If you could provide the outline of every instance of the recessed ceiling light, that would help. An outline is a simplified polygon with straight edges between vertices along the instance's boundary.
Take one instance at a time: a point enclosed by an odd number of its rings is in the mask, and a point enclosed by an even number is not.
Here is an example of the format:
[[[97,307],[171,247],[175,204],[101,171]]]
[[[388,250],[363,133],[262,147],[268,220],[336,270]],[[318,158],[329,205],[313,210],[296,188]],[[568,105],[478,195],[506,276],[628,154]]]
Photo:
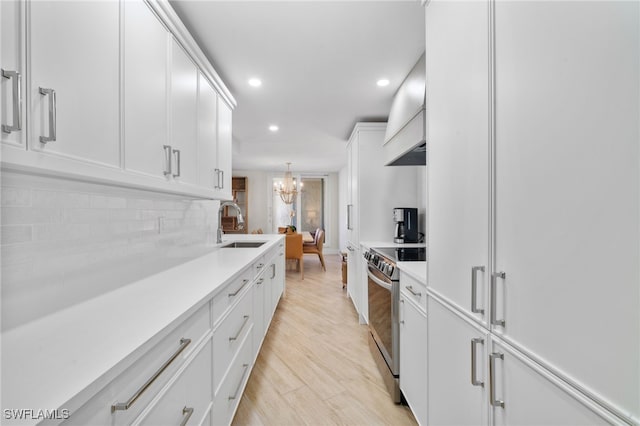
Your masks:
[[[380,87],[384,87],[389,85],[390,83],[391,82],[387,79],[381,79],[377,81],[377,85]]]
[[[259,87],[262,85],[262,81],[260,79],[256,78],[252,78],[248,80],[249,85],[253,87]]]
[[[275,132],[279,130],[279,127],[276,125],[270,125],[269,128],[270,131]]]

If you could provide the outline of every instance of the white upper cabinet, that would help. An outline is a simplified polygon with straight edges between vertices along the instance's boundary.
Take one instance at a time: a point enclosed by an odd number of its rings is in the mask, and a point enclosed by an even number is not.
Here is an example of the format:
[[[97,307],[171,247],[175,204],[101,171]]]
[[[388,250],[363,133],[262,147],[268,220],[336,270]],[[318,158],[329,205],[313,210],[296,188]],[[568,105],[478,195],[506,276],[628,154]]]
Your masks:
[[[198,82],[199,74],[196,66],[176,40],[172,38],[171,99],[171,135],[170,142],[173,158],[172,177],[181,182],[196,185],[198,178],[197,174],[198,160],[198,145],[197,141],[198,121],[197,103],[198,95]]]
[[[16,0],[0,1],[0,17],[1,21],[0,32],[1,53],[0,64],[2,71],[0,78],[0,101],[1,121],[0,140],[4,143],[24,149],[25,137],[24,124],[24,110],[25,106],[24,97],[24,83],[21,57],[23,38],[22,32],[23,14],[23,4]]]
[[[495,47],[496,57],[496,272],[506,274],[496,278],[497,318],[506,322],[495,330],[523,346],[640,422],[640,222],[639,109],[640,3],[632,2],[497,2],[495,12],[497,22]]]
[[[216,180],[216,191],[218,198],[225,199],[232,199],[231,191],[232,169],[232,109],[223,101],[221,97],[218,97],[218,101],[217,114],[218,114],[217,127],[218,134],[217,141],[217,172],[219,177]]]
[[[119,168],[120,162],[119,101],[120,43],[119,23],[120,13],[118,2],[80,2],[34,1],[27,4],[30,33],[28,46],[29,74],[30,128],[29,149]]]
[[[486,299],[489,265],[489,190],[488,63],[488,2],[455,2],[434,1],[428,5],[426,16],[427,44],[426,54],[427,74],[428,147],[429,241],[428,284],[430,289],[465,311],[479,322],[486,323],[488,312]]]
[[[217,154],[217,95],[214,89],[206,78],[200,73],[199,78],[198,115],[198,185],[215,190],[218,185],[218,174],[215,170],[217,166],[216,160]]]
[[[148,6],[143,1],[124,1],[124,124],[125,166],[127,170],[139,172],[152,176],[170,178],[173,171],[173,154],[168,143],[168,118],[167,109],[168,103],[167,80],[169,33]]]

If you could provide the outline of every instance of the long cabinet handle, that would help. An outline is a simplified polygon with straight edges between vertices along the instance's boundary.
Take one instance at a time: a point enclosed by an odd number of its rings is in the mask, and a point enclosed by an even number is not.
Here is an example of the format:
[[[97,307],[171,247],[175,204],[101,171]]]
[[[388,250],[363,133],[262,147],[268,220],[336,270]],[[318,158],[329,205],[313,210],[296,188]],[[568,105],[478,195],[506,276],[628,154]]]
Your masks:
[[[404,305],[405,301],[404,299],[400,299],[399,302],[402,304],[400,310],[401,315],[400,316],[401,318],[399,322],[400,324],[404,324],[405,322],[403,318],[404,318],[404,315],[403,315],[405,307],[404,309]]]
[[[497,313],[497,280],[498,278],[505,279],[507,274],[504,272],[494,272],[491,277],[491,324],[494,325],[505,326],[505,319],[496,319]]]
[[[164,364],[154,373],[152,377],[147,380],[125,403],[116,403],[111,406],[111,412],[128,410],[136,401],[166,369],[180,354],[191,342],[191,339],[182,338],[180,341],[180,346]]]
[[[241,386],[248,371],[249,364],[243,364],[244,371],[233,395],[230,395],[227,399],[232,400],[236,399],[240,391]]]
[[[421,294],[423,293],[414,291],[412,286],[406,286],[405,288],[413,295],[420,298],[423,295]]]
[[[172,174],[172,147],[169,145],[163,145],[163,149],[165,154],[165,163],[164,176],[168,176]]]
[[[49,129],[48,136],[40,136],[39,140],[42,143],[52,142],[56,141],[56,112],[57,108],[56,99],[56,93],[54,89],[40,87],[39,92],[41,95],[49,97],[48,107]]]
[[[12,98],[13,120],[12,125],[2,124],[2,131],[9,133],[21,130],[22,124],[22,111],[21,106],[22,102],[21,85],[21,74],[16,71],[9,71],[2,69],[2,76],[8,79],[12,79]]]
[[[237,340],[245,326],[250,317],[248,316],[250,315],[245,315],[243,316],[244,320],[241,326],[234,336],[229,337],[229,341],[233,341]]]
[[[231,293],[228,294],[228,297],[235,297],[246,285],[249,281],[250,280],[245,279],[241,281],[243,283],[235,292]]]
[[[484,339],[480,338],[473,338],[471,341],[471,385],[476,386],[484,387],[484,382],[477,379],[477,344],[484,344]]]
[[[176,173],[172,174],[173,178],[182,176],[181,175],[181,154],[180,150],[174,149],[172,149],[176,164]]]
[[[351,215],[353,206],[352,204],[348,204],[347,207],[347,228],[348,230],[352,230],[351,219]]]
[[[276,267],[275,263],[271,263],[272,271],[271,279],[274,279],[276,275]]]
[[[182,411],[183,415],[183,418],[181,424],[180,422],[180,426],[186,426],[189,420],[193,414],[194,412],[194,408],[192,407],[187,407],[185,406]]]
[[[477,273],[486,271],[484,266],[472,266],[471,277],[471,312],[476,313],[484,314],[484,309],[477,307]]]
[[[219,174],[220,172],[221,178],[221,183],[219,187],[221,188],[219,189],[224,189],[224,170],[220,169]]]
[[[499,359],[504,360],[504,354],[500,353],[491,353],[489,357],[489,364],[490,386],[490,402],[491,406],[504,408],[504,401],[496,399],[495,392],[495,360],[499,358]]]

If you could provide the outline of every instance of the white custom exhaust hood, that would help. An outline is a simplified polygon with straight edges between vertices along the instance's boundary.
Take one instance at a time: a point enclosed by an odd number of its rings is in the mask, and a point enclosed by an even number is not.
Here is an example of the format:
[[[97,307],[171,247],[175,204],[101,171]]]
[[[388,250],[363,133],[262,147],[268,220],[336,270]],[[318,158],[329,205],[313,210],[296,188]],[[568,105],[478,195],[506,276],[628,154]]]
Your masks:
[[[426,165],[426,136],[425,95],[426,91],[425,62],[424,52],[401,85],[394,98],[388,120],[383,147],[384,147],[385,165],[390,166],[417,165]]]

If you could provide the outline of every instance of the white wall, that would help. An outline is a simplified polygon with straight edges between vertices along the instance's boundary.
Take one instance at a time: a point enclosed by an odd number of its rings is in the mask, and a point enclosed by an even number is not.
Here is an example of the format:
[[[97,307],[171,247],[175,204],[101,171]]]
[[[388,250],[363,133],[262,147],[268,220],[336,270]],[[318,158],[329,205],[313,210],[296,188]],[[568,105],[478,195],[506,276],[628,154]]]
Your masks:
[[[270,233],[272,228],[272,209],[273,179],[284,175],[284,171],[276,171],[272,172],[264,171],[234,170],[233,176],[244,176],[248,178],[248,233],[260,227],[266,233]],[[325,222],[326,242],[324,248],[325,253],[337,253],[339,245],[338,202],[339,193],[338,174],[334,173],[325,173],[321,176],[326,177],[325,202],[326,209],[325,214]]]

